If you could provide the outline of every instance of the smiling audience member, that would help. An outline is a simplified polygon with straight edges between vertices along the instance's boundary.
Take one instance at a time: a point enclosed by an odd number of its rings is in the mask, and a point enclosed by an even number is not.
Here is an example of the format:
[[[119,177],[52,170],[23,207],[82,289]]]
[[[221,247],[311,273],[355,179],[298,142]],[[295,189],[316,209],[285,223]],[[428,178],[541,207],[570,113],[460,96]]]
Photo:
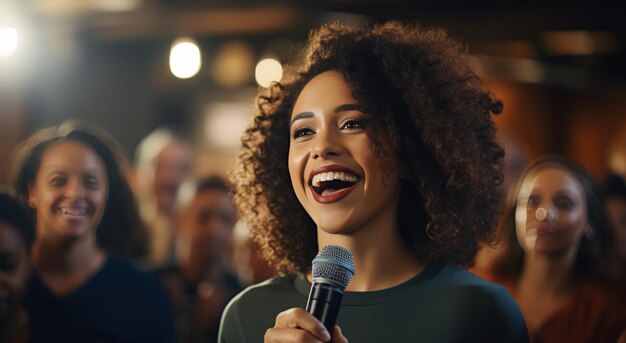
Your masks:
[[[138,221],[135,205],[120,165],[121,153],[112,140],[105,133],[68,123],[38,131],[23,143],[15,170],[15,187],[21,201],[32,210],[36,231],[31,260],[36,272],[29,281],[25,297],[25,306],[30,317],[32,342],[174,342],[174,325],[167,298],[157,279],[134,269],[128,262],[109,253],[108,246],[119,246],[117,240],[127,242]]]

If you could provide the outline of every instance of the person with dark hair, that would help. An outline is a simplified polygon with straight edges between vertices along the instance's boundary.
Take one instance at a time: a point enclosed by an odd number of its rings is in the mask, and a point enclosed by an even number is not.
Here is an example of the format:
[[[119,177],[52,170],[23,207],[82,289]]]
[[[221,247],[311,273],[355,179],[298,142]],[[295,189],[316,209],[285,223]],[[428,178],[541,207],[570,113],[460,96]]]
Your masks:
[[[165,293],[155,277],[139,271],[117,255],[127,253],[130,248],[122,244],[131,241],[131,234],[138,229],[138,214],[121,166],[122,156],[116,144],[106,133],[70,122],[38,131],[21,145],[14,171],[15,185],[19,199],[32,210],[36,231],[32,252],[32,261],[36,272],[28,283],[24,304],[29,314],[33,342],[51,341],[78,342],[94,341],[163,342],[174,341],[174,323]]]
[[[225,180],[216,176],[189,180],[182,185],[177,197],[178,216],[177,235],[178,269],[173,273],[162,273],[162,277],[168,286],[176,313],[179,342],[216,342],[221,314],[228,301],[242,289],[233,271],[230,270],[229,260],[232,234],[236,220],[235,209],[229,186]]]
[[[0,189],[0,342],[15,343],[28,342],[30,334],[27,314],[22,305],[22,301],[28,278],[31,272],[29,254],[34,234],[34,229],[26,211],[18,200],[7,191]]]
[[[612,233],[601,203],[595,191],[592,179],[582,167],[562,157],[544,157],[531,163],[510,191],[499,229],[502,236],[502,252],[494,262],[493,279],[507,286],[518,302],[525,316],[532,340],[536,342],[616,342],[626,328],[626,305],[618,295],[612,294],[608,285],[612,265],[615,261]]]
[[[292,70],[282,83],[258,97],[257,116],[242,138],[243,147],[236,175],[235,200],[241,215],[248,224],[266,259],[284,276],[248,288],[231,301],[222,318],[219,342],[265,342],[312,341],[398,342],[525,342],[528,338],[522,314],[505,288],[481,279],[461,267],[472,265],[480,240],[489,240],[496,225],[495,215],[500,196],[497,186],[502,180],[502,148],[495,142],[495,128],[489,114],[502,112],[502,103],[483,90],[480,79],[470,68],[458,44],[441,30],[391,22],[365,29],[331,22],[311,33],[304,67]],[[347,287],[335,328],[329,333],[317,319],[302,309],[311,286],[310,264],[320,248],[333,244],[347,248],[354,256],[356,274]]]

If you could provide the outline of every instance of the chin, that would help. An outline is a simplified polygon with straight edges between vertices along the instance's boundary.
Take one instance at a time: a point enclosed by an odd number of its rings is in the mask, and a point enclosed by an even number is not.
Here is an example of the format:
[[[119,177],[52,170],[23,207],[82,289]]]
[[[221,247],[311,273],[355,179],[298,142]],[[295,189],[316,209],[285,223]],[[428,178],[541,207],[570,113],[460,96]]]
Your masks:
[[[353,230],[353,226],[348,223],[348,222],[336,220],[323,220],[325,221],[317,222],[317,226],[318,230],[323,232],[327,234],[350,234]]]

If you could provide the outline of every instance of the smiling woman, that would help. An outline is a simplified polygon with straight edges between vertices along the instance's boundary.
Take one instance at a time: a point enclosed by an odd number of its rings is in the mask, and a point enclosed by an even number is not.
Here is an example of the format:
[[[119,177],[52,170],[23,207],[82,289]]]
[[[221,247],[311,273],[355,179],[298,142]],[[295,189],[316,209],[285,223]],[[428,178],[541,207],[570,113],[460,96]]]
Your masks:
[[[235,197],[239,211],[268,260],[282,276],[247,289],[230,303],[222,318],[220,342],[249,342],[263,339],[267,342],[324,341],[389,342],[428,341],[525,342],[528,336],[520,310],[504,288],[479,279],[460,267],[472,264],[479,240],[491,238],[499,196],[497,184],[502,180],[502,148],[494,141],[495,127],[489,115],[502,111],[502,104],[482,88],[481,81],[469,67],[458,44],[441,31],[392,22],[370,28],[357,28],[335,23],[322,26],[311,34],[304,63],[300,68],[289,68],[282,82],[258,97],[256,117],[242,138],[243,148],[237,171]],[[329,333],[316,318],[303,310],[312,281],[310,266],[319,249],[329,245],[340,245],[353,253],[356,273],[345,291],[336,326]]]
[[[138,217],[130,189],[124,178],[120,163],[121,155],[116,145],[105,133],[77,126],[74,122],[38,131],[25,141],[20,150],[15,171],[15,184],[20,200],[31,209],[36,225],[36,233],[32,251],[32,260],[36,272],[28,283],[24,303],[29,315],[33,342],[50,341],[78,342],[103,340],[169,342],[174,340],[173,319],[163,290],[156,279],[135,269],[127,261],[111,255],[129,254],[129,246],[123,245],[132,242],[132,235],[138,228]]]

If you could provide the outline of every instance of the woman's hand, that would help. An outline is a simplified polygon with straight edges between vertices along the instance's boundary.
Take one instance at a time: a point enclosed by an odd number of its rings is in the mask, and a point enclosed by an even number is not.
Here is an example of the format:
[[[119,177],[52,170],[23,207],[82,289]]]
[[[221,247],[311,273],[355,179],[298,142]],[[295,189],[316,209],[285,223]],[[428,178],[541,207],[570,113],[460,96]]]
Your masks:
[[[264,343],[285,342],[329,342],[331,337],[321,322],[302,308],[293,308],[277,314],[275,326],[266,331],[264,338]],[[347,339],[343,335],[339,327],[335,325],[332,339],[333,343],[348,343]]]

